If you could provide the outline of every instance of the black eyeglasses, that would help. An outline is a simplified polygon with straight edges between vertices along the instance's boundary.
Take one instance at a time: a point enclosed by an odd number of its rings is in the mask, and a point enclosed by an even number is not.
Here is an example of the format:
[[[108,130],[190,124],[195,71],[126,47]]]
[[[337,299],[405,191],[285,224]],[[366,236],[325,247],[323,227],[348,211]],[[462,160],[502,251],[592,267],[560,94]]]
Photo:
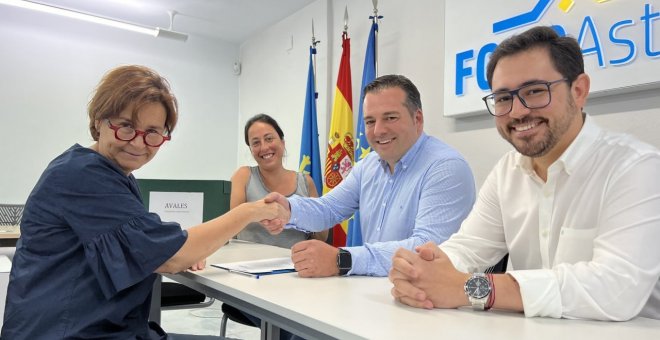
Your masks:
[[[551,101],[551,85],[568,80],[566,77],[558,80],[547,82],[541,82],[525,85],[513,90],[496,92],[488,95],[482,98],[485,103],[490,114],[494,116],[501,116],[510,113],[513,107],[514,96],[518,97],[522,105],[530,109],[537,109],[545,107],[549,105]]]
[[[116,126],[111,123],[110,119],[106,119],[109,126],[115,133],[115,138],[122,141],[131,141],[139,135],[143,135],[143,140],[145,144],[151,147],[157,147],[161,146],[164,142],[170,140],[172,136],[166,136],[156,131],[151,130],[149,131],[143,131],[135,129],[130,126]]]

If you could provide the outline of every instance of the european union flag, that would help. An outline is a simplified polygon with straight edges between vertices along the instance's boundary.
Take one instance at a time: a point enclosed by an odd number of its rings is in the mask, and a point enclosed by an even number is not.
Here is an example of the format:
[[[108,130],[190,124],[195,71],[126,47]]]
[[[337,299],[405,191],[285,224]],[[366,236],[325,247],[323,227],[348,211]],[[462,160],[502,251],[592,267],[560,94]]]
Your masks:
[[[310,46],[309,69],[308,73],[307,86],[301,142],[300,159],[299,171],[311,176],[315,184],[318,193],[322,193],[322,177],[318,139],[317,113],[316,104],[316,100],[317,94],[315,90],[315,84],[313,62],[313,55],[316,54],[316,49]]]
[[[363,108],[364,96],[363,90],[368,84],[376,78],[376,34],[378,30],[378,25],[374,19],[371,27],[366,52],[362,78],[361,91],[357,121],[356,145],[354,158],[356,163],[365,157],[371,150],[370,146],[366,138],[365,132]],[[359,246],[363,244],[360,223],[359,210],[354,215],[353,219],[349,221],[349,225],[347,239],[347,246]]]

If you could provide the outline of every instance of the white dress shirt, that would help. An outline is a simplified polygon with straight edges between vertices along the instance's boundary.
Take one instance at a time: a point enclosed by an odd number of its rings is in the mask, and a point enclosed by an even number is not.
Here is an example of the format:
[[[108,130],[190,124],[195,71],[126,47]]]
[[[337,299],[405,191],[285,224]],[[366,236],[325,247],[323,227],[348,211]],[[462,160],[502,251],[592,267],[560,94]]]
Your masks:
[[[608,320],[627,320],[639,315],[660,320],[660,151],[630,136],[604,131],[587,116],[582,130],[562,156],[548,168],[547,183],[537,176],[532,167],[530,158],[513,151],[506,154],[492,170],[480,191],[475,207],[462,225],[460,231],[439,247],[448,254],[457,269],[466,272],[483,271],[509,252],[511,267],[509,273],[519,282],[525,315],[529,317],[538,316]]]

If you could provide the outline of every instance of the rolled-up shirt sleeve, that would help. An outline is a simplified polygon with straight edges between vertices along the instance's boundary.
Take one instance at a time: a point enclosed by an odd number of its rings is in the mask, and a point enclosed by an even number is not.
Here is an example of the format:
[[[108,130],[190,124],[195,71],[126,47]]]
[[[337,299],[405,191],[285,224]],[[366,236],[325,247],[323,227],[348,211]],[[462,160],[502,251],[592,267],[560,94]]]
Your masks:
[[[519,284],[521,297],[523,302],[524,312],[527,317],[533,317],[537,316],[546,317],[558,318],[562,317],[562,299],[556,274],[551,270],[546,270],[541,269],[537,270],[511,271],[507,272],[512,275]]]

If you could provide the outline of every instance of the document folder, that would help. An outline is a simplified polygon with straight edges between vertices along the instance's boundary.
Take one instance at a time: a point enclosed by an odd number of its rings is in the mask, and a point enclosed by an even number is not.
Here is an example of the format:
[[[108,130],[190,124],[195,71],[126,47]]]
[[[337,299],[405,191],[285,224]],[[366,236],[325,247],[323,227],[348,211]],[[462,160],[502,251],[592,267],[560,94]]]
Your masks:
[[[258,279],[258,276],[294,272],[295,270],[290,257],[282,257],[280,258],[276,258],[257,260],[212,264],[212,266],[235,273],[248,276],[254,276]]]

